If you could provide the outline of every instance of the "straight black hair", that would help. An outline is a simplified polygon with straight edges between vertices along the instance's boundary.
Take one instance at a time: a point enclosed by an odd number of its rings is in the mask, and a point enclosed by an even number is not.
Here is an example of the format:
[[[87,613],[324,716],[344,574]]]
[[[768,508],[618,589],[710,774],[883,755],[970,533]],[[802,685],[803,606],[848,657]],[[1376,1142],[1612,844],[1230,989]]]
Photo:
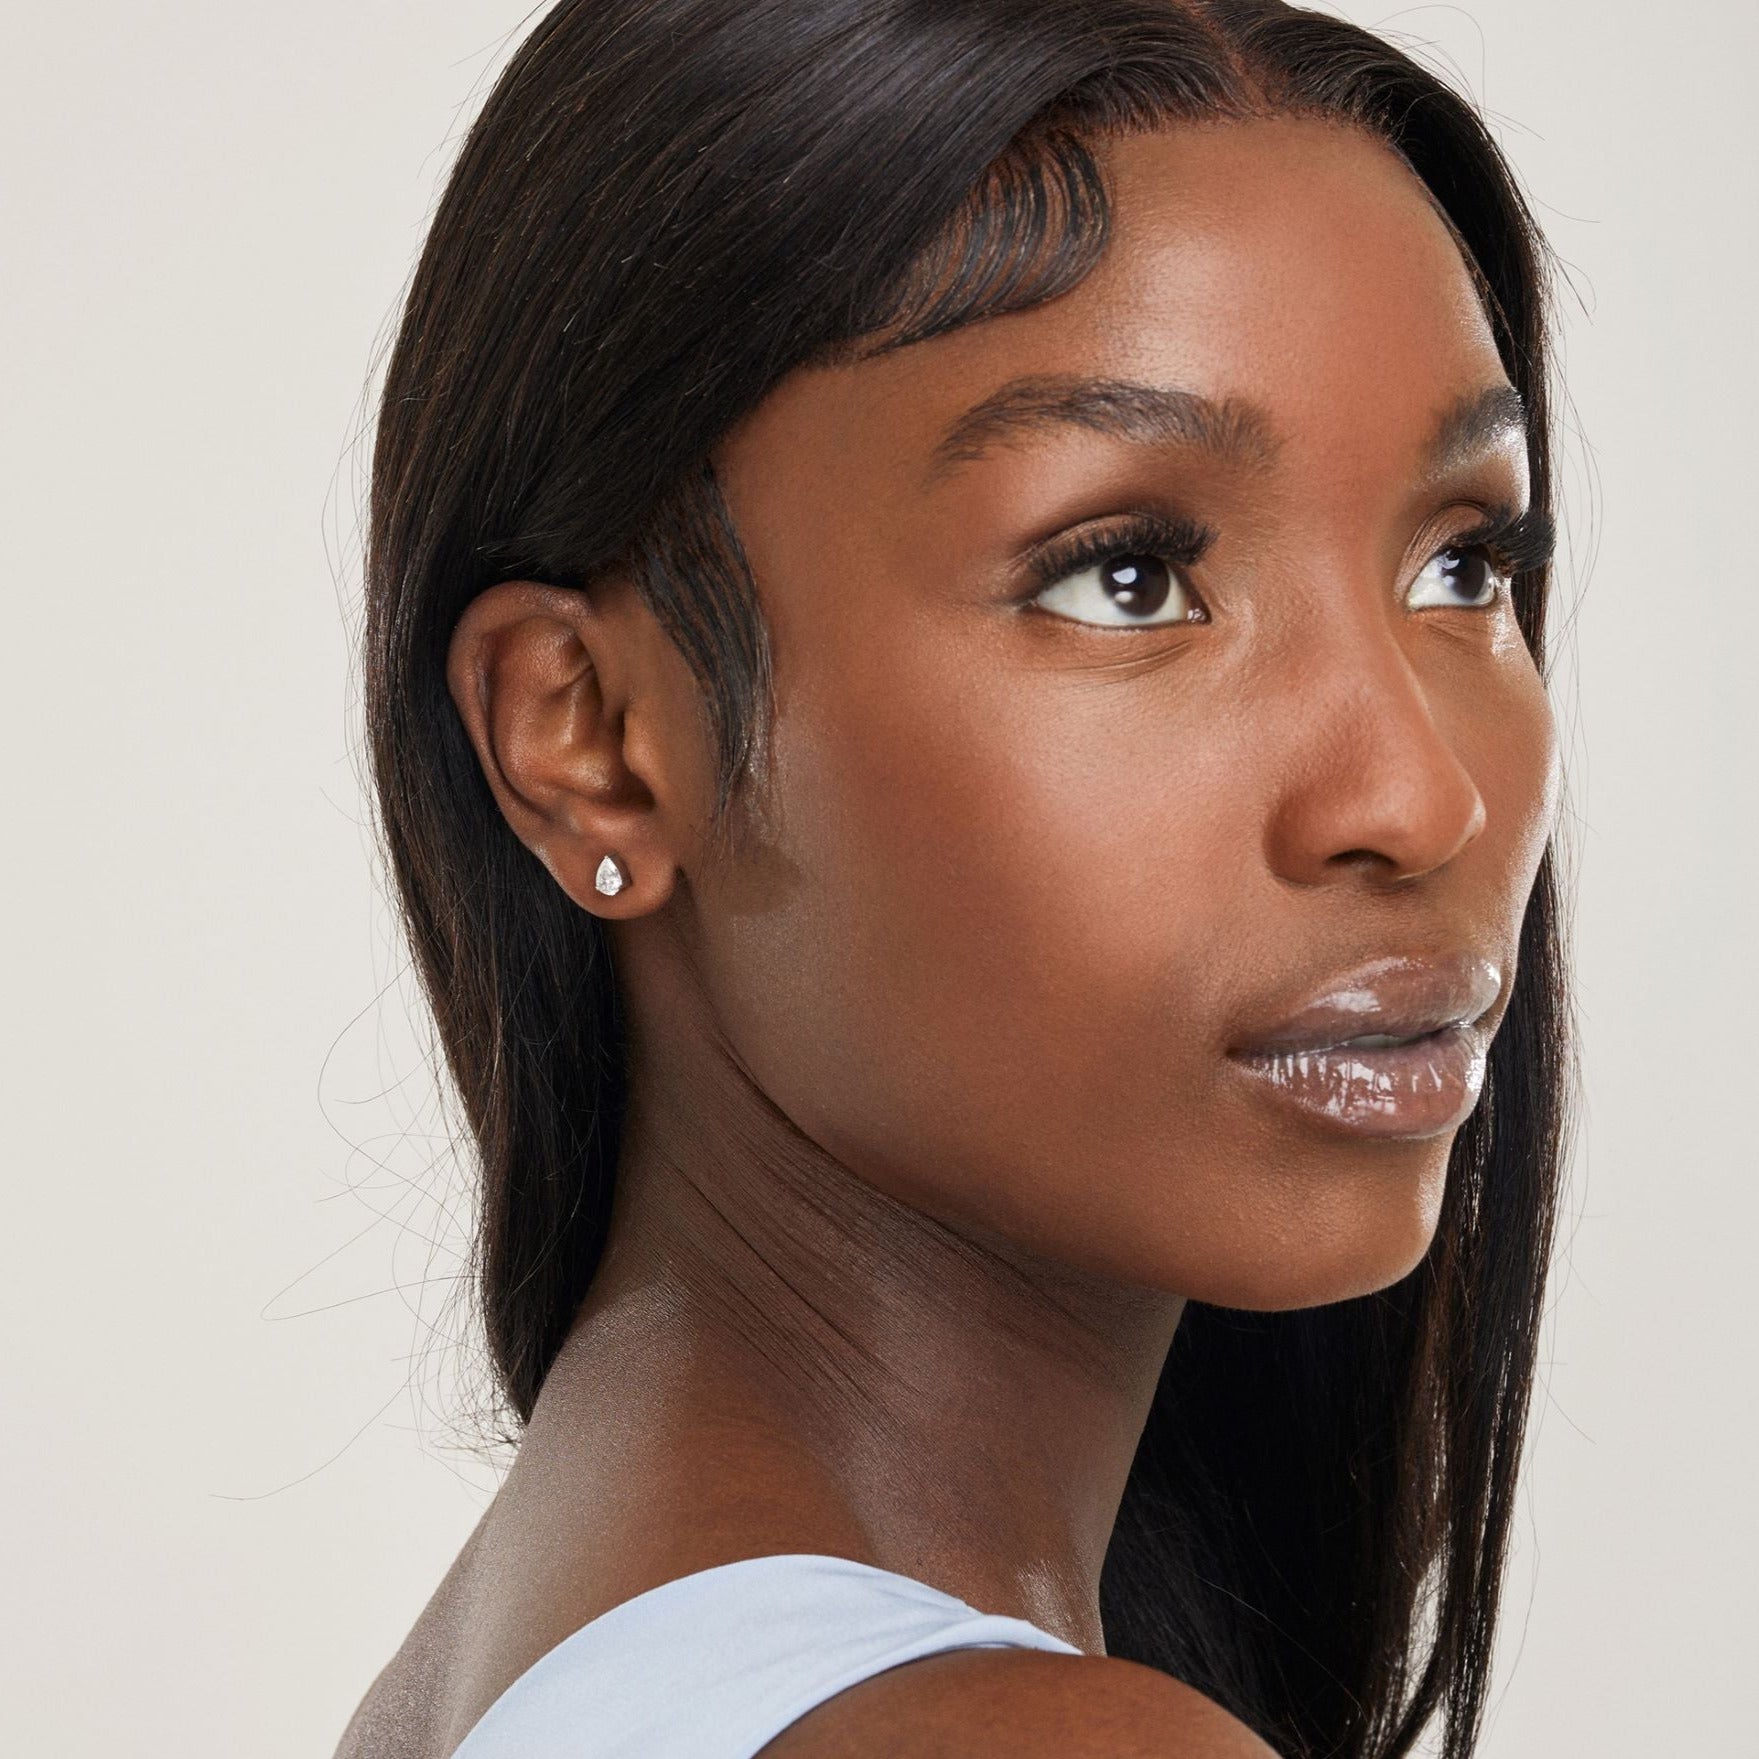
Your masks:
[[[624,566],[699,680],[704,728],[719,759],[718,832],[764,776],[770,669],[756,590],[709,461],[714,442],[794,368],[895,347],[1056,296],[1077,284],[1105,250],[1108,208],[1099,147],[1124,131],[1278,114],[1319,116],[1369,133],[1402,156],[1452,227],[1529,415],[1533,505],[1551,512],[1550,257],[1511,171],[1470,104],[1388,42],[1332,17],[1265,0],[565,0],[543,16],[502,74],[464,143],[421,254],[387,371],[376,433],[367,550],[366,715],[381,834],[411,943],[480,1160],[480,1221],[472,1261],[489,1351],[511,1428],[525,1423],[605,1246],[626,1092],[621,1017],[603,924],[570,902],[500,817],[445,686],[447,641],[470,598],[499,579],[533,578],[588,590],[606,568]],[[1516,980],[1479,1105],[1455,1138],[1437,1236],[1418,1270],[1384,1293],[1305,1311],[1259,1315],[1189,1306],[1170,1351],[1124,1497],[1100,1586],[1107,1648],[1203,1689],[1292,1759],[1404,1754],[1439,1713],[1446,1759],[1471,1753],[1482,1718],[1575,1081],[1554,851],[1547,848],[1525,914]],[[1548,571],[1514,579],[1519,626],[1542,667]]]

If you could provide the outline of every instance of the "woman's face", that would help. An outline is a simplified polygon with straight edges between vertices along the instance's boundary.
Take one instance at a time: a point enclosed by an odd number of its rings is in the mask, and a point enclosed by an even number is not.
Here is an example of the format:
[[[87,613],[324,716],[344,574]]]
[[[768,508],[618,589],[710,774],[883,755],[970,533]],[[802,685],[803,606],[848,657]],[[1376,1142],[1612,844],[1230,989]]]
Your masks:
[[[773,792],[738,865],[692,878],[694,959],[722,1029],[753,1078],[797,1126],[862,1178],[926,1211],[1104,1275],[1226,1305],[1273,1308],[1325,1302],[1381,1287],[1412,1269],[1432,1238],[1449,1150],[1510,995],[1522,915],[1555,811],[1556,750],[1549,704],[1496,565],[1462,539],[1492,511],[1527,507],[1526,443],[1493,339],[1456,246],[1409,171],[1382,145],[1324,122],[1282,120],[1182,128],[1123,140],[1107,152],[1115,232],[1102,265],[1065,298],[860,364],[793,374],[722,445],[716,461],[773,638],[776,708]],[[1312,1044],[1485,1010],[1446,1044],[1291,1055],[1256,1066],[1233,1054],[1329,993],[1342,1011],[1295,1033]],[[1110,556],[1070,552],[1072,536],[1116,537]],[[1208,535],[1194,561],[1176,546],[1187,521]]]

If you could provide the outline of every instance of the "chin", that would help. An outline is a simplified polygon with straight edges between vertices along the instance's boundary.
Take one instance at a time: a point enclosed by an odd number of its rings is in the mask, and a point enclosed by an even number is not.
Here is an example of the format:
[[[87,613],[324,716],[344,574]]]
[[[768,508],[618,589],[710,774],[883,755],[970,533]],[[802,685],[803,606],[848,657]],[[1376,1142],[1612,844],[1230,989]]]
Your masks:
[[[1232,1241],[1233,1251],[1219,1248],[1178,1292],[1207,1304],[1253,1311],[1282,1311],[1352,1300],[1391,1287],[1415,1271],[1435,1241],[1446,1177],[1445,1160],[1432,1174],[1390,1182],[1381,1177],[1347,1181],[1343,1188],[1306,1194],[1309,1200],[1295,1205],[1279,1204],[1277,1215],[1250,1241]]]

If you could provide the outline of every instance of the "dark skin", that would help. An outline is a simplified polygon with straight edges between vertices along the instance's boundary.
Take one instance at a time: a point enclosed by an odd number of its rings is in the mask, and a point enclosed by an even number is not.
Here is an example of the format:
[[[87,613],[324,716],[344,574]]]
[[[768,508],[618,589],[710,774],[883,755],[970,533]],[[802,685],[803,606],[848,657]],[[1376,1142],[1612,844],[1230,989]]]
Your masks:
[[[1436,599],[1432,559],[1494,504],[1527,504],[1525,439],[1504,423],[1435,468],[1429,452],[1443,411],[1508,382],[1458,249],[1410,172],[1381,144],[1333,124],[1282,119],[1176,128],[1108,148],[1116,232],[1103,264],[1067,297],[862,364],[793,374],[716,451],[774,642],[775,775],[722,863],[707,836],[713,772],[686,666],[624,578],[581,593],[510,581],[478,596],[455,631],[449,681],[501,810],[572,900],[608,920],[632,1029],[632,1092],[610,1248],[501,1491],[376,1695],[402,1707],[396,1732],[358,1751],[447,1754],[492,1700],[557,1641],[622,1600],[694,1570],[771,1551],[830,1552],[901,1572],[1063,1636],[1085,1655],[960,1651],[894,1670],[834,1698],[768,1746],[765,1759],[911,1753],[1262,1755],[1257,1738],[1190,1688],[1103,1652],[1098,1578],[1134,1451],[1185,1298],[1263,1309],[1323,1303],[1389,1285],[1417,1264],[1434,1232],[1452,1134],[1363,1140],[1268,1104],[1225,1067],[1228,1034],[1337,969],[1381,953],[1478,949],[1499,963],[1506,1008],[1524,905],[1557,807],[1552,711],[1504,591],[1488,607]],[[1221,457],[1175,430],[1133,438],[1069,423],[1011,435],[935,474],[935,446],[951,423],[1012,380],[1067,375],[1137,381],[1260,406],[1252,444]],[[1031,606],[1019,555],[1033,540],[1147,510],[1198,518],[1217,534],[1153,624],[1109,627],[1092,573]],[[593,887],[607,851],[632,877],[614,898]]]

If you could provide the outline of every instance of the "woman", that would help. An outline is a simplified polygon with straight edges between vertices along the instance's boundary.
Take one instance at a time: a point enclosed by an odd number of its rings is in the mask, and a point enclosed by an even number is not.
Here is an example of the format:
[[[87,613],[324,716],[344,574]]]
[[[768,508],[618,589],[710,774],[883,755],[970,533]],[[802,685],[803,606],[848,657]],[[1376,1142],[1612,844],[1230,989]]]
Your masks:
[[[547,13],[471,130],[425,246],[388,373],[375,456],[369,557],[367,706],[384,833],[413,943],[481,1158],[480,1293],[489,1346],[521,1446],[502,1490],[342,1742],[347,1755],[747,1755],[1398,1755],[1439,1715],[1452,1759],[1472,1750],[1483,1705],[1571,1089],[1552,852],[1559,762],[1542,672],[1551,521],[1545,248],[1505,164],[1467,104],[1386,44],[1336,20],[1261,0],[572,0]]]

